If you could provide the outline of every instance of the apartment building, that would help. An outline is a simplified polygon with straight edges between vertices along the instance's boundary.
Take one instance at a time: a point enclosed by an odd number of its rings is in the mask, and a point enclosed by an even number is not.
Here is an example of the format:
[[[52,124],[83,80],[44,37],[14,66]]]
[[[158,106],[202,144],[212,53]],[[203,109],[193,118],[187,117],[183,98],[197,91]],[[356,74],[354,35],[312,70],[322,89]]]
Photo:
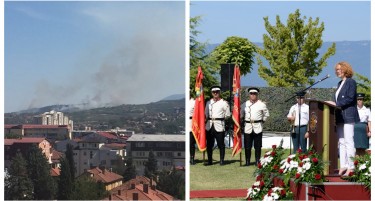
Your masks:
[[[148,159],[150,150],[154,153],[155,158],[157,161],[157,165],[159,170],[166,169],[170,169],[174,166],[180,166],[185,167],[185,135],[167,134],[134,134],[127,140],[126,149],[127,156],[131,156],[134,164],[139,175],[143,175],[144,171],[144,165]]]
[[[20,125],[5,125],[4,128],[4,134],[17,134],[26,137],[41,137],[46,138],[51,141],[65,139],[69,138],[70,133],[67,125],[51,125],[29,124],[22,124]]]

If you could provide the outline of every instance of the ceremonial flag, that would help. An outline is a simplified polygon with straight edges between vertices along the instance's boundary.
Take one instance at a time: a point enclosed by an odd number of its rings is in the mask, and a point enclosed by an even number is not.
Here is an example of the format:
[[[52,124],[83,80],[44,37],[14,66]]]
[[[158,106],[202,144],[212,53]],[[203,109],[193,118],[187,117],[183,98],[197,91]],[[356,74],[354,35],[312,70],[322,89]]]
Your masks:
[[[240,128],[240,70],[238,65],[236,65],[234,70],[233,79],[233,94],[234,98],[233,100],[234,104],[232,114],[232,118],[234,123],[233,130],[233,147],[232,156],[234,156],[239,153],[241,152],[242,146],[242,142]]]
[[[199,150],[201,151],[205,151],[206,149],[206,140],[205,119],[205,108],[204,101],[203,82],[202,84],[203,77],[203,73],[200,66],[198,68],[198,72],[196,78],[196,82],[195,86],[196,96],[194,110],[192,118],[192,132],[194,136]]]

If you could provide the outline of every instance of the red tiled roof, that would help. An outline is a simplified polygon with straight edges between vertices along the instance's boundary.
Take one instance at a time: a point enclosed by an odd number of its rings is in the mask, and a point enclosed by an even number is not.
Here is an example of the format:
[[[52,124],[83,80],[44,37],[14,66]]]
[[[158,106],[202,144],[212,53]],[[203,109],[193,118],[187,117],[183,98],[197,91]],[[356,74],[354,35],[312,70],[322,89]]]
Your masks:
[[[106,138],[111,139],[117,139],[117,137],[115,133],[113,132],[98,132],[96,133]]]
[[[53,176],[60,176],[60,169],[56,167],[57,168],[51,168],[50,171],[50,175]]]
[[[63,153],[58,151],[54,149],[52,149],[52,154],[51,159],[52,161],[56,161],[60,160],[60,159],[64,154]]]
[[[20,139],[4,139],[4,144],[7,145],[11,145],[15,143],[40,143],[46,139],[44,138],[40,138],[28,137],[24,137]]]
[[[119,180],[122,180],[123,178],[122,176],[108,170],[106,170],[103,172],[100,168],[96,167],[94,168],[86,171],[89,173],[93,174],[93,178],[97,181],[100,181],[104,183],[110,183],[115,182]]]
[[[109,143],[104,145],[107,147],[114,148],[122,149],[126,147],[126,143]]]

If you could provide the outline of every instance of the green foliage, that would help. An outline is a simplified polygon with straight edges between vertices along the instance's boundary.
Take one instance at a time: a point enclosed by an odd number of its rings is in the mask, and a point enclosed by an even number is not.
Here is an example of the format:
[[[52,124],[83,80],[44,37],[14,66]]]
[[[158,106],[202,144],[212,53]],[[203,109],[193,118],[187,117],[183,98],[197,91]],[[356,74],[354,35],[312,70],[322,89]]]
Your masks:
[[[195,88],[196,77],[198,69],[198,65],[202,67],[204,77],[203,81],[204,91],[205,97],[209,97],[210,93],[209,89],[211,86],[218,85],[219,70],[219,66],[214,62],[213,58],[208,56],[208,55],[205,51],[207,43],[202,43],[196,40],[196,38],[201,32],[197,30],[197,28],[201,20],[201,16],[197,16],[190,19],[190,76],[190,81],[189,85],[191,89]]]
[[[174,168],[170,171],[164,169],[159,175],[158,183],[157,188],[161,191],[169,194],[178,199],[183,200],[185,197],[185,183],[184,172],[178,171]]]
[[[72,145],[68,143],[66,146],[65,156],[67,161],[69,165],[70,175],[72,180],[74,181],[75,177],[76,167],[75,169],[74,158],[74,154],[73,149],[74,149],[73,145]]]
[[[34,199],[33,194],[33,184],[30,178],[29,177],[27,167],[27,163],[20,152],[18,151],[15,156],[12,160],[12,163],[9,169],[8,175],[6,174],[4,185],[4,196],[5,200],[30,200]]]
[[[366,77],[357,73],[354,74],[354,79],[356,80],[357,84],[357,93],[364,93],[365,95],[364,101],[364,105],[371,108],[371,81]]]
[[[5,133],[4,139],[18,139],[22,138],[22,135],[20,134],[9,133]]]
[[[331,56],[335,54],[335,43],[329,48],[326,53],[320,56],[317,50],[322,47],[323,42],[321,38],[324,30],[324,23],[319,23],[319,18],[317,18],[313,21],[311,17],[308,19],[308,23],[305,25],[306,15],[302,19],[298,8],[295,12],[289,15],[286,26],[282,23],[278,14],[276,17],[276,23],[273,27],[269,22],[268,17],[264,17],[265,27],[268,34],[264,34],[263,37],[264,49],[259,48],[258,53],[268,61],[270,67],[265,66],[259,56],[257,60],[259,67],[258,72],[260,77],[264,79],[268,84],[270,86],[296,87],[314,83],[314,81],[311,77],[319,75],[322,70],[327,64],[327,59]]]
[[[122,157],[123,156],[117,155],[116,156],[115,162],[116,163],[112,164],[112,171],[117,174],[122,175],[124,172],[126,168],[125,163]]]
[[[366,186],[367,190],[371,190],[371,155],[368,153],[364,154],[366,155],[361,156],[357,156],[353,159],[355,167],[354,172],[355,173],[348,176],[351,176],[347,179],[353,182],[357,182],[361,183]]]
[[[102,183],[98,183],[94,180],[88,176],[80,176],[75,180],[74,187],[74,191],[73,191],[71,199],[74,200],[100,200],[107,196],[109,194],[108,193],[105,189],[104,185]]]
[[[74,181],[71,176],[70,165],[68,160],[64,158],[61,158],[60,161],[61,164],[60,173],[58,184],[58,194],[57,198],[60,200],[70,200],[73,190]]]
[[[133,163],[132,157],[129,157],[126,161],[126,165],[123,175],[124,181],[128,181],[134,178],[136,178],[137,173],[136,170],[135,165]]]
[[[155,178],[157,174],[158,167],[157,166],[157,160],[156,160],[153,152],[152,149],[149,153],[148,160],[145,164],[144,175],[145,176],[149,178]]]
[[[254,54],[256,50],[255,45],[251,43],[248,39],[235,36],[232,36],[227,38],[224,42],[215,48],[211,55],[218,64],[230,64],[228,63],[238,64],[240,67],[241,76],[251,72],[254,61]]]
[[[41,149],[35,145],[33,145],[30,150],[28,160],[28,167],[29,175],[34,187],[34,199],[39,200],[50,200],[55,199],[56,191],[57,191],[55,182],[50,174],[50,166],[45,155],[43,154]]]

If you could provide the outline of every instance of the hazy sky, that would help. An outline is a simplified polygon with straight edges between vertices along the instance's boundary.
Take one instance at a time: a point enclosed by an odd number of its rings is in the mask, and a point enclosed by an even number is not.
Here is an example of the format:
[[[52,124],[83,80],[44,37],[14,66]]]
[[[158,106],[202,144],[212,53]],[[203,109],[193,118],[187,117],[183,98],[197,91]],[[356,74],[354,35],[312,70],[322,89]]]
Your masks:
[[[4,70],[5,88],[4,98],[5,102],[5,113],[30,108],[56,104],[83,104],[94,106],[147,103],[159,100],[173,94],[183,94],[185,89],[185,3],[181,1],[177,2],[81,2],[4,2],[5,66]]]
[[[202,16],[202,21],[197,30],[202,32],[197,39],[202,42],[208,41],[210,43],[221,43],[229,36],[234,35],[247,38],[253,42],[263,42],[262,37],[266,32],[264,26],[264,17],[268,16],[271,24],[274,25],[276,20],[276,15],[280,16],[281,21],[285,24],[289,14],[295,12],[298,8],[302,16],[310,17],[314,20],[319,17],[320,22],[324,22],[325,28],[323,35],[323,41],[346,41],[370,40],[371,36],[370,32],[371,28],[370,24],[371,10],[370,1],[281,1],[246,1],[228,2],[222,1],[218,2],[212,1],[203,2],[199,1],[192,1],[190,5],[190,13],[192,17],[197,16]]]

